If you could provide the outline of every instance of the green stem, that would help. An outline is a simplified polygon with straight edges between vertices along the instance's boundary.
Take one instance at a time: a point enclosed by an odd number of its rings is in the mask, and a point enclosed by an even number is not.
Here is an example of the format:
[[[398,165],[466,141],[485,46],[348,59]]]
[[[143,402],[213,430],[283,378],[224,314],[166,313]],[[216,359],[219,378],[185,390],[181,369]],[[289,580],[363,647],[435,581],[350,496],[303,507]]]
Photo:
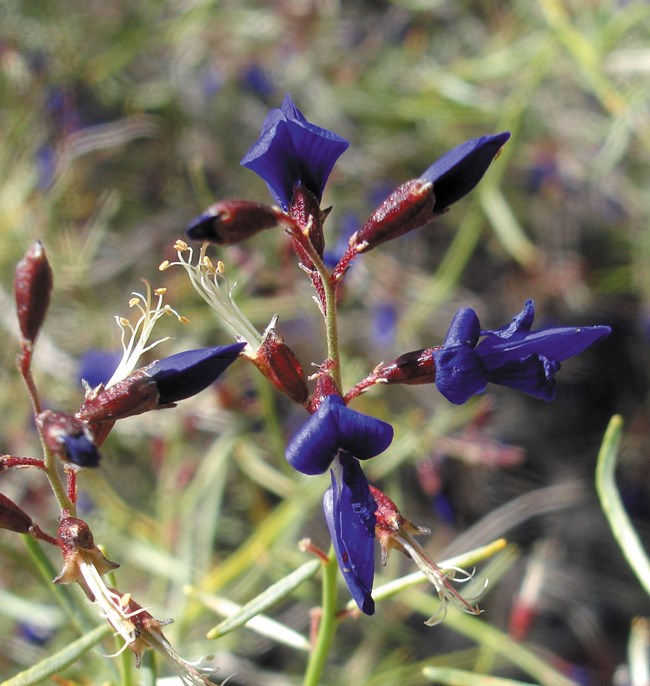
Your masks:
[[[333,550],[331,548],[327,562],[322,565],[322,604],[319,630],[315,645],[311,653],[304,679],[303,686],[318,686],[326,663],[335,634],[336,624],[337,589],[337,576],[338,568]]]
[[[333,363],[329,371],[338,389],[342,394],[342,383],[340,365],[340,355],[339,351],[336,294],[337,285],[331,283],[331,274],[314,248],[309,241],[301,241],[301,245],[308,254],[321,279],[325,300],[325,319],[327,350],[327,357]]]
[[[69,498],[60,476],[58,469],[57,459],[49,449],[45,446],[44,441],[40,438],[43,446],[44,462],[44,468],[51,487],[61,510],[67,512],[69,516],[76,516],[76,507]]]

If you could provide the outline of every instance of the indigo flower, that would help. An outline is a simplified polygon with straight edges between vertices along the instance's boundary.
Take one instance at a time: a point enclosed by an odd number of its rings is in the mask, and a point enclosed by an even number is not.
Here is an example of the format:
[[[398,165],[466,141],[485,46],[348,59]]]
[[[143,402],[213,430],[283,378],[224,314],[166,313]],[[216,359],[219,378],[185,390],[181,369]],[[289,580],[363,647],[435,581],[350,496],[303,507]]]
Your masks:
[[[374,604],[371,594],[374,571],[375,502],[358,460],[371,458],[383,452],[393,440],[393,430],[390,425],[380,420],[349,409],[339,395],[327,395],[316,411],[291,439],[286,450],[286,458],[296,470],[312,475],[324,473],[331,464],[332,485],[324,494],[323,507],[338,563],[353,598],[364,613],[374,614]]]
[[[324,473],[340,451],[346,451],[358,459],[369,459],[383,452],[391,443],[393,436],[393,429],[390,424],[348,408],[341,397],[336,395],[328,395],[318,408],[293,436],[286,449],[286,459],[296,470],[309,475]]]
[[[348,141],[328,130],[308,122],[287,93],[280,108],[272,109],[264,121],[260,137],[242,160],[241,164],[257,173],[266,183],[272,195],[283,210],[287,211],[291,203],[295,184],[300,184],[306,188],[320,201],[327,180],[336,161],[349,145]]]
[[[446,153],[436,161],[422,174],[421,178],[432,183],[435,197],[434,213],[440,213],[469,193],[479,182],[497,154],[510,137],[509,131],[493,135],[488,135],[469,140]]]
[[[556,397],[556,388],[554,375],[560,368],[562,361],[580,353],[593,344],[609,335],[611,328],[604,326],[551,328],[531,331],[534,315],[534,305],[532,300],[528,300],[521,311],[510,324],[496,331],[482,330],[476,313],[470,308],[464,308],[458,311],[451,324],[444,345],[432,351],[435,367],[435,382],[439,391],[452,403],[462,404],[475,394],[483,392],[489,382],[511,387],[548,402]]]
[[[164,405],[171,404],[195,395],[206,388],[218,378],[237,357],[246,344],[242,343],[236,343],[231,345],[185,351],[157,361],[145,370],[146,375],[155,381],[159,394],[158,405]]]
[[[338,563],[351,594],[360,609],[366,614],[370,615],[374,614],[374,602],[371,595],[374,576],[374,559],[375,513],[377,505],[358,461],[348,453],[342,452],[339,457],[339,463],[331,472],[332,484],[325,494],[323,500],[323,509]]]

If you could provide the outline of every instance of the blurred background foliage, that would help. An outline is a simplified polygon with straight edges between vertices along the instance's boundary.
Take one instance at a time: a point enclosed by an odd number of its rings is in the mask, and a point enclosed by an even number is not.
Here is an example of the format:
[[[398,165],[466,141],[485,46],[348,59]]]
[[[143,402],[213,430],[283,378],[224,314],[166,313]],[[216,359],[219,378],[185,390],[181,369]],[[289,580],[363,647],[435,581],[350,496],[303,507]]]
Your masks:
[[[619,479],[626,506],[642,534],[648,530],[648,337],[650,329],[650,4],[641,0],[394,0],[161,1],[157,0],[5,0],[0,6],[0,278],[2,452],[38,456],[27,400],[14,367],[16,344],[11,295],[14,266],[34,239],[43,240],[56,275],[53,305],[37,354],[37,380],[48,407],[74,412],[81,398],[77,361],[88,348],[119,349],[114,314],[127,315],[130,291],[142,291],[141,277],[168,288],[168,302],[191,321],[185,328],[171,318],[158,331],[173,338],[161,352],[232,340],[191,289],[182,270],[156,271],[191,218],[217,199],[236,197],[268,201],[266,187],[238,162],[255,140],[267,111],[288,92],[309,119],[351,140],[328,185],[323,203],[333,206],[325,236],[333,252],[396,184],[418,175],[444,151],[471,137],[507,129],[514,135],[477,190],[433,225],[362,257],[349,275],[341,302],[341,332],[348,388],[382,360],[441,342],[456,308],[470,304],[490,329],[504,324],[532,296],[541,323],[611,324],[612,337],[562,370],[558,401],[548,406],[498,389],[463,408],[451,407],[429,387],[375,389],[354,406],[394,423],[397,437],[390,451],[367,466],[370,477],[395,499],[404,514],[434,531],[426,546],[436,559],[505,534],[514,546],[491,582],[481,616],[463,633],[458,616],[431,630],[421,623],[429,615],[420,589],[379,604],[377,617],[342,622],[326,677],[326,684],[422,684],[436,681],[421,668],[442,665],[554,685],[559,682],[524,670],[488,631],[508,632],[553,669],[582,684],[626,684],[626,648],[632,617],[650,613],[650,604],[614,544],[593,492],[595,457],[609,416],[621,412],[626,422]],[[104,447],[102,468],[80,477],[87,518],[111,558],[120,562],[119,584],[159,617],[174,616],[168,635],[188,658],[214,652],[231,684],[299,684],[305,651],[241,628],[212,643],[204,635],[219,620],[218,597],[242,604],[307,560],[295,544],[303,535],[327,546],[319,502],[326,483],[294,474],[283,460],[283,443],[305,416],[239,363],[215,390],[170,411],[123,421]],[[306,367],[323,359],[322,324],[284,235],[269,231],[239,246],[213,252],[224,261],[239,304],[260,329],[278,312],[281,330]],[[5,531],[0,538],[0,674],[9,676],[75,638],[16,536]],[[1,475],[0,487],[52,533],[56,517],[42,476],[23,472]],[[307,637],[310,609],[319,603],[318,583],[310,580],[272,614]],[[64,674],[75,683],[120,683],[116,663],[91,655]],[[511,614],[526,574],[535,563],[543,571],[533,618],[521,626]],[[376,584],[412,570],[410,562],[394,554]]]

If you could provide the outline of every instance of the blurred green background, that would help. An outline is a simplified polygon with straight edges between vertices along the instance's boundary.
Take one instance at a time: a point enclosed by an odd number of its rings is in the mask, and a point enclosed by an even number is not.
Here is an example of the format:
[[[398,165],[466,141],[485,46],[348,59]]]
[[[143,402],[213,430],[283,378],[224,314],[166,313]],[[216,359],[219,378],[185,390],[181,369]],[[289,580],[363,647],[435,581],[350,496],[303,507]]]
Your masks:
[[[369,476],[394,498],[404,514],[435,531],[427,544],[436,560],[449,545],[465,550],[504,533],[517,546],[491,582],[480,621],[507,633],[514,599],[533,560],[545,562],[541,598],[522,642],[548,665],[583,684],[622,684],[631,619],[650,612],[650,605],[612,540],[592,490],[597,448],[610,415],[621,412],[627,424],[619,479],[626,506],[642,534],[648,530],[648,339],[650,329],[650,4],[641,0],[315,1],[4,0],[0,7],[0,284],[2,453],[39,455],[26,397],[14,367],[16,340],[11,297],[13,268],[33,240],[42,239],[55,272],[54,303],[36,355],[36,377],[47,406],[73,412],[81,400],[77,361],[88,348],[119,349],[115,314],[127,316],[130,291],[142,291],[141,277],[168,288],[167,301],[191,321],[185,328],[171,318],[158,331],[173,338],[160,351],[232,341],[178,269],[157,271],[190,220],[216,199],[239,197],[269,202],[265,184],[238,162],[257,137],[265,115],[288,91],[308,119],[347,138],[352,145],[334,169],[323,202],[334,207],[326,226],[328,247],[359,225],[393,186],[418,175],[442,153],[469,138],[508,129],[513,136],[476,191],[433,225],[362,257],[350,273],[341,304],[341,332],[348,388],[382,360],[441,342],[457,307],[470,304],[490,329],[508,322],[529,296],[536,300],[538,323],[609,324],[615,329],[609,340],[562,370],[558,401],[550,406],[497,390],[464,408],[452,408],[429,387],[373,390],[355,406],[395,424],[397,441],[387,455],[367,465]],[[299,684],[305,655],[245,628],[210,643],[204,633],[220,619],[209,603],[186,593],[186,586],[243,603],[306,560],[295,544],[304,535],[328,545],[318,501],[326,482],[301,479],[283,463],[283,442],[305,416],[240,364],[217,389],[170,413],[128,420],[108,440],[99,472],[79,477],[94,532],[121,565],[119,583],[157,616],[177,618],[167,634],[187,657],[214,652],[234,684]],[[343,623],[327,673],[327,684],[425,684],[422,666],[439,664],[553,685],[515,665],[480,632],[462,640],[454,622],[429,630],[419,590],[379,604],[377,618]],[[239,304],[261,331],[276,312],[283,333],[306,367],[323,359],[322,327],[305,277],[292,261],[286,237],[270,231],[236,247],[220,250]],[[72,632],[52,609],[52,601],[15,534],[0,534],[0,675],[9,676],[69,642]],[[56,516],[40,474],[1,474],[0,488],[52,532]],[[311,581],[273,615],[306,635],[319,590]],[[74,684],[121,683],[113,663],[92,656],[65,674]],[[413,570],[395,553],[380,581]],[[51,628],[42,646],[25,637],[25,623]],[[496,524],[485,516],[521,496]],[[474,536],[463,544],[456,538],[473,525]]]

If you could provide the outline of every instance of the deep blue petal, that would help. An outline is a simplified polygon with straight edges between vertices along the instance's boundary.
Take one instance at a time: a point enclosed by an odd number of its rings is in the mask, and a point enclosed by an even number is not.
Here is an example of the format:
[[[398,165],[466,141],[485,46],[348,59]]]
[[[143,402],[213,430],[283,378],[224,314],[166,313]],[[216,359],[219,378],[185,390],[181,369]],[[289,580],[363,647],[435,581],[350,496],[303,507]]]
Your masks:
[[[491,371],[510,362],[524,359],[531,355],[541,355],[558,362],[562,362],[573,356],[581,353],[590,346],[609,335],[611,329],[606,326],[595,326],[591,327],[565,327],[546,329],[530,332],[516,332],[506,339],[490,334],[479,343],[475,350],[481,357],[487,369]]]
[[[246,344],[241,342],[225,346],[221,346],[187,351],[179,353],[155,362],[145,370],[147,375],[155,381],[160,395],[159,404],[164,405],[171,404],[192,396],[205,389],[216,380],[237,357]]]
[[[452,346],[432,350],[435,363],[435,384],[440,393],[451,402],[455,404],[464,404],[471,396],[484,391],[488,381],[487,371],[480,357],[473,348],[465,345]]]
[[[336,161],[349,145],[346,140],[330,131],[308,122],[292,101],[290,96],[286,95],[281,108],[272,110],[265,120],[260,137],[242,160],[241,164],[255,171],[267,184],[273,196],[281,207],[286,211],[290,205],[295,184],[302,184],[320,201],[327,180]]]
[[[371,595],[374,576],[374,514],[376,504],[370,493],[367,482],[359,464],[355,459],[350,457],[343,464],[343,473],[340,480],[336,477],[335,470],[331,470],[332,484],[324,494],[323,507],[338,563],[351,594],[360,609],[368,615],[374,614],[374,602]],[[372,532],[367,525],[372,519]]]
[[[431,165],[424,173],[421,178],[432,182],[435,196],[434,212],[441,212],[470,192],[478,183],[501,148],[510,137],[510,133],[504,132],[499,134],[476,138],[468,141],[448,152]]]
[[[82,467],[97,467],[100,461],[100,456],[94,444],[83,433],[78,435],[71,435],[67,434],[62,436],[67,455],[67,459],[73,464]]]
[[[296,470],[309,475],[321,474],[327,470],[340,449],[338,437],[337,418],[331,411],[332,401],[329,399],[337,396],[328,396],[319,407],[298,430],[291,439],[286,447],[285,456],[287,460]]]
[[[325,398],[315,413],[301,426],[288,443],[285,454],[286,458],[295,469],[309,475],[324,473],[340,450],[348,451],[360,459],[367,459],[382,453],[390,444],[393,437],[392,426],[378,419],[355,411],[347,407],[340,396],[330,395]]]
[[[520,332],[527,332],[531,329],[534,319],[535,312],[533,300],[528,299],[525,303],[520,313],[515,316],[509,324],[495,331],[482,331],[480,335],[487,335],[491,334],[503,338],[509,338],[514,334]]]
[[[459,310],[455,315],[450,325],[445,341],[445,347],[451,347],[461,345],[474,347],[478,341],[481,332],[479,319],[476,313],[473,309],[467,307]]]
[[[555,399],[557,392],[554,375],[560,368],[560,363],[542,356],[534,354],[520,360],[510,362],[488,373],[488,380],[493,383],[513,388],[545,401],[549,402]]]
[[[353,454],[357,459],[364,460],[374,457],[386,450],[393,440],[393,427],[389,424],[371,416],[357,412],[345,406],[341,400],[341,404],[332,402],[331,411],[336,416],[337,432],[338,441],[340,448]]]

